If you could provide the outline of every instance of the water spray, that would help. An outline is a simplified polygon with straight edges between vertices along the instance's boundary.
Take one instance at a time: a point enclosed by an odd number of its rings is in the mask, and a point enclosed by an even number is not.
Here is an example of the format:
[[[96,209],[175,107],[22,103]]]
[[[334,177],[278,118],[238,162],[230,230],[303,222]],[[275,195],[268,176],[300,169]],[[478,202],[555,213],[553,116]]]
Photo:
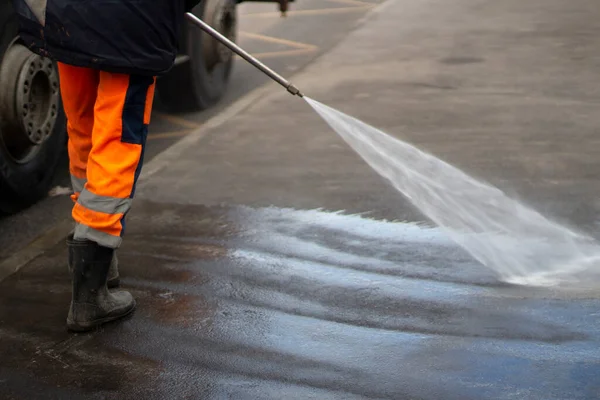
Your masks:
[[[458,244],[484,265],[494,270],[500,279],[508,282],[535,285],[552,285],[565,282],[568,277],[584,277],[600,263],[600,246],[594,239],[547,219],[536,211],[508,197],[500,190],[484,182],[476,180],[457,168],[415,147],[346,114],[306,97],[307,102],[371,167],[408,198],[422,213],[439,226]],[[284,87],[293,95],[304,97],[298,88],[191,13],[186,13],[187,18],[207,33]]]
[[[285,87],[288,92],[301,98],[305,96],[290,82],[268,67],[216,30],[196,16],[189,12],[185,14],[189,20],[208,34],[218,41],[243,58],[282,86]]]

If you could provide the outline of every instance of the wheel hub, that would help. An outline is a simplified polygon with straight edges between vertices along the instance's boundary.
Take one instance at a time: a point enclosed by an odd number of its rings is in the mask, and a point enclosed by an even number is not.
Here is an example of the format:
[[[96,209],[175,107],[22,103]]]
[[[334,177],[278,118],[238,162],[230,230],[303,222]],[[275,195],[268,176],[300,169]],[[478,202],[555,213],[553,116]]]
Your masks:
[[[236,41],[236,36],[237,22],[236,18],[235,3],[230,0],[208,0],[205,5],[204,12],[204,20],[212,27],[231,41]],[[217,64],[226,63],[233,57],[233,52],[224,45],[203,32],[204,46],[204,51],[203,55],[208,69],[212,70]]]
[[[40,56],[33,53],[23,46],[18,44],[13,44],[7,51],[4,57],[0,71],[0,117],[2,124],[0,128],[0,137],[4,146],[14,161],[25,162],[31,158],[42,143],[51,136],[57,119],[60,103],[59,79],[58,74],[51,60]]]
[[[33,144],[40,144],[51,135],[55,122],[59,104],[59,86],[58,77],[50,60],[35,55],[27,60],[21,71],[17,85],[16,107],[22,127],[25,127],[25,134],[28,140]]]

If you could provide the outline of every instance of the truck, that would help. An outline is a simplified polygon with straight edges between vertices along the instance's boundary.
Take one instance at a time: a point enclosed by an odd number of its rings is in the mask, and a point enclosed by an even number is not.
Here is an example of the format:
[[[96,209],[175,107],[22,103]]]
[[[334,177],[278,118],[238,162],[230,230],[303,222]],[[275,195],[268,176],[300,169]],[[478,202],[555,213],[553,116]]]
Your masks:
[[[0,213],[10,214],[31,206],[47,195],[53,180],[61,156],[67,144],[66,119],[62,107],[57,67],[53,60],[34,54],[23,45],[18,36],[18,23],[10,0],[0,0]],[[186,20],[180,39],[180,49],[171,71],[157,80],[156,96],[163,106],[174,112],[191,112],[206,109],[218,102],[226,90],[232,69],[234,58],[232,52]],[[290,0],[202,0],[191,12],[235,43],[237,30],[237,5],[243,1],[272,2],[278,3],[281,12],[286,13]]]

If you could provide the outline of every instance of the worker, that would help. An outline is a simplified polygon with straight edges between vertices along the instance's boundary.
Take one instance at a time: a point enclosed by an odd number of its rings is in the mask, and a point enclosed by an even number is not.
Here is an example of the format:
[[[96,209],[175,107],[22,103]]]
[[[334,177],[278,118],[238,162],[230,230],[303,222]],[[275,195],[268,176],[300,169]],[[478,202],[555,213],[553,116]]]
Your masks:
[[[191,10],[200,0],[98,0],[92,1],[70,0],[12,0],[19,19],[21,39],[27,47],[38,54],[57,61],[63,105],[67,119],[68,146],[74,205],[72,211],[75,227],[72,235],[68,240],[68,263],[72,270],[72,297],[67,319],[67,328],[72,331],[86,331],[130,314],[137,304],[129,291],[108,289],[109,271],[112,270],[110,287],[118,285],[115,253],[122,243],[125,227],[125,219],[133,201],[136,185],[142,166],[157,77],[169,71],[174,63],[185,12]]]

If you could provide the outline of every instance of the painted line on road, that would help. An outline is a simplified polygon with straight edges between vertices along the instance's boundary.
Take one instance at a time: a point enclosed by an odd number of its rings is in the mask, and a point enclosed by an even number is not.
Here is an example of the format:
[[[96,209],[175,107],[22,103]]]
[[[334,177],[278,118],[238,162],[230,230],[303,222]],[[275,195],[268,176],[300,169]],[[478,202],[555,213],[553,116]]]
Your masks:
[[[154,112],[154,116],[167,121],[173,124],[192,129],[198,129],[201,125],[200,123],[194,122],[187,119],[170,114],[166,114],[158,112]]]
[[[319,47],[311,44],[280,38],[254,33],[246,32],[240,32],[240,35],[252,39],[259,40],[263,42],[284,45],[293,48],[292,50],[284,50],[267,52],[257,53],[253,53],[254,57],[261,59],[286,56],[295,56],[309,54],[313,53],[319,50]]]
[[[260,59],[278,58],[283,57],[296,56],[312,54],[316,52],[316,50],[310,49],[300,49],[296,50],[280,51],[275,52],[257,53],[253,53],[253,56]]]
[[[338,7],[317,9],[297,10],[292,10],[287,12],[286,16],[320,15],[337,14],[368,10],[375,7],[379,4],[358,0],[325,0],[333,3],[349,5],[353,7]],[[261,12],[257,13],[248,13],[244,14],[244,17],[265,18],[281,18],[281,13],[277,12]]]
[[[371,8],[377,5],[377,3],[371,3],[366,1],[356,0],[328,0],[326,1],[333,2],[343,4],[345,4],[354,5],[362,8],[363,7]]]
[[[240,35],[270,43],[281,44],[296,48],[316,50],[318,47],[314,45],[296,41],[264,35],[255,33],[247,32],[240,32]]]
[[[288,17],[300,16],[323,15],[338,14],[349,13],[353,12],[364,11],[376,7],[373,5],[367,5],[363,6],[351,7],[327,8],[327,9],[288,11]],[[253,18],[273,18],[275,17],[280,18],[280,12],[265,12],[263,13],[250,13],[245,15],[246,17]]]
[[[188,135],[193,132],[199,128],[194,128],[196,129],[192,129],[177,131],[172,131],[152,134],[148,136],[147,140],[155,140],[182,137]]]

